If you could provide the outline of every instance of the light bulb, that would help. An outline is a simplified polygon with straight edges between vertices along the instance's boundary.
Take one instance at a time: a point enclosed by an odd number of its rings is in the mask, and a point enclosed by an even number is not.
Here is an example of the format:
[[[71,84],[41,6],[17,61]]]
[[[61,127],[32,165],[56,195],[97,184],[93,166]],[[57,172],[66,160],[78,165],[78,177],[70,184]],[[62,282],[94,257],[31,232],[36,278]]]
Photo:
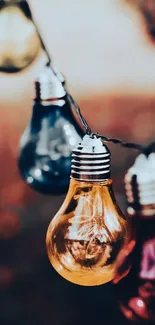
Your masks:
[[[4,0],[0,0],[0,71],[10,73],[17,72],[25,68],[32,63],[41,49],[41,45],[40,40],[37,34],[36,29],[32,20],[31,12],[27,1],[23,0],[9,0],[11,1]]]
[[[82,129],[78,125],[73,115],[66,93],[62,84],[53,73],[50,67],[45,67],[43,71],[37,79],[35,83],[35,88],[36,96],[33,111],[32,118],[21,139],[20,144],[20,151],[18,163],[20,172],[26,183],[34,189],[45,194],[58,194],[65,193],[68,189],[70,179],[71,161],[71,156],[72,150],[80,140],[83,133]]]
[[[63,277],[69,281],[78,285],[91,286],[100,285],[112,280],[114,275],[115,263],[117,256],[125,239],[127,228],[127,223],[116,202],[112,187],[112,181],[110,178],[110,153],[108,149],[102,142],[100,138],[93,137],[85,135],[81,143],[73,150],[72,159],[71,181],[68,193],[62,206],[50,224],[47,233],[46,242],[48,255],[51,263],[57,272]]]
[[[155,324],[155,153],[151,153],[148,157],[143,154],[138,156],[132,168],[130,168],[125,177],[125,185],[128,204],[128,213],[130,221],[130,232],[125,244],[117,258],[117,266],[114,280],[117,297],[117,301],[119,301],[120,308],[126,318],[135,323],[140,322],[140,324]]]

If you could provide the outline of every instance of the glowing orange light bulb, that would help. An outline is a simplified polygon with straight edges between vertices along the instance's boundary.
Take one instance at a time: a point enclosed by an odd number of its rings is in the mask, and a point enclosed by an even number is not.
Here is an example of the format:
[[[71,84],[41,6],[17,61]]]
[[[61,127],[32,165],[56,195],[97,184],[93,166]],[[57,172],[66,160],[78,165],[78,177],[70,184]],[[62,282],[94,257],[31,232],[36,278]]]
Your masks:
[[[63,277],[69,281],[80,285],[91,286],[100,285],[112,280],[114,275],[116,258],[120,250],[125,238],[127,229],[127,223],[124,217],[116,203],[112,188],[112,181],[110,178],[110,153],[108,149],[102,142],[100,138],[93,137],[86,135],[81,142],[73,152],[72,157],[72,166],[70,187],[66,198],[62,206],[50,224],[47,233],[46,241],[48,254],[51,263],[57,272]]]

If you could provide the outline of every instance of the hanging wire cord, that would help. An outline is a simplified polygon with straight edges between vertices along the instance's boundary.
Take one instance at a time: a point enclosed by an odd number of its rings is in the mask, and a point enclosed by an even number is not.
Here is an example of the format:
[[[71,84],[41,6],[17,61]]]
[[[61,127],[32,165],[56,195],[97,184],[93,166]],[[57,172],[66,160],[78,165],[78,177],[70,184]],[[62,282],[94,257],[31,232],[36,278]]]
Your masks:
[[[98,134],[99,133],[93,133],[89,125],[85,119],[82,114],[79,106],[68,91],[65,88],[66,93],[71,104],[74,108],[75,111],[78,116],[81,123],[85,129],[86,130],[86,134],[93,136],[91,137],[97,136],[95,137],[99,137],[105,142],[111,142],[115,144],[119,144],[123,147],[137,150],[144,153],[147,157],[152,151],[155,151],[155,142],[153,142],[147,146],[144,146],[140,144],[129,142],[127,142],[123,140],[115,138],[113,138]],[[48,61],[47,60],[46,66],[50,66],[51,69],[55,76],[59,79],[59,78],[53,66],[52,67],[51,57],[46,45],[45,44],[42,37],[37,25],[32,14],[31,9],[30,11],[31,15],[31,19],[34,24],[37,33],[40,40],[43,51],[46,53]],[[27,2],[28,8],[29,6],[27,0],[23,0],[23,1]]]
[[[46,45],[45,44],[40,32],[36,22],[33,16],[32,11],[31,12],[30,6],[27,0],[22,0],[24,4],[25,3],[26,3],[28,11],[28,14],[35,27],[36,31],[40,41],[41,45],[41,46],[43,50],[46,54],[48,60],[46,64],[48,66],[52,65],[51,64],[51,57]]]

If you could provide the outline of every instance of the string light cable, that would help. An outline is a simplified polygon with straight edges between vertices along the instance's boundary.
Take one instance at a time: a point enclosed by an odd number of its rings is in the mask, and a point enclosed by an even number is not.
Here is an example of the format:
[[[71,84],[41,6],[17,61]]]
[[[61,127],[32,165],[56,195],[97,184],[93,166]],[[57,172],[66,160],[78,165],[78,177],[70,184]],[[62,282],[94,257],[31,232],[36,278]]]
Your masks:
[[[153,142],[146,146],[144,146],[140,144],[132,142],[127,142],[121,139],[108,137],[107,136],[92,132],[92,131],[88,123],[82,114],[79,106],[73,98],[71,94],[65,89],[67,95],[70,102],[74,109],[74,110],[78,117],[85,130],[86,134],[87,134],[93,137],[95,136],[102,139],[105,142],[110,142],[116,144],[118,144],[125,148],[134,149],[139,151],[143,153],[147,156],[154,150],[155,150],[155,142]],[[52,64],[51,57],[46,45],[45,44],[38,27],[34,18],[31,11],[31,16],[32,22],[33,22],[36,29],[36,31],[40,40],[42,48],[45,53],[47,57],[47,61],[46,66],[49,66],[56,77],[60,80],[59,77]]]

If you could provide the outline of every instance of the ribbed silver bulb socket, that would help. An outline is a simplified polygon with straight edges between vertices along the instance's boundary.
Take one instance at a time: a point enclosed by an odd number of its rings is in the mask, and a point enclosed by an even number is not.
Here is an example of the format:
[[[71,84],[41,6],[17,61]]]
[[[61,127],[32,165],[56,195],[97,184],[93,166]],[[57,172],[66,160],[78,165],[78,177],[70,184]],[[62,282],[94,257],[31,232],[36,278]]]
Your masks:
[[[127,210],[129,215],[134,215],[138,213],[143,216],[150,216],[155,215],[155,153],[151,153],[148,157],[144,154],[140,154],[137,158],[133,166],[128,171],[125,177],[125,187],[128,205],[128,209]]]
[[[35,100],[37,101],[46,102],[50,102],[62,99],[65,97],[66,93],[65,88],[64,90],[63,84],[60,79],[55,75],[50,67],[51,66],[45,66],[43,70],[35,81]]]
[[[101,139],[94,136],[85,135],[81,143],[79,143],[72,153],[71,177],[77,180],[86,181],[91,181],[102,182],[108,180],[110,177],[110,161],[111,161],[110,157],[111,155],[109,149],[103,143]]]

